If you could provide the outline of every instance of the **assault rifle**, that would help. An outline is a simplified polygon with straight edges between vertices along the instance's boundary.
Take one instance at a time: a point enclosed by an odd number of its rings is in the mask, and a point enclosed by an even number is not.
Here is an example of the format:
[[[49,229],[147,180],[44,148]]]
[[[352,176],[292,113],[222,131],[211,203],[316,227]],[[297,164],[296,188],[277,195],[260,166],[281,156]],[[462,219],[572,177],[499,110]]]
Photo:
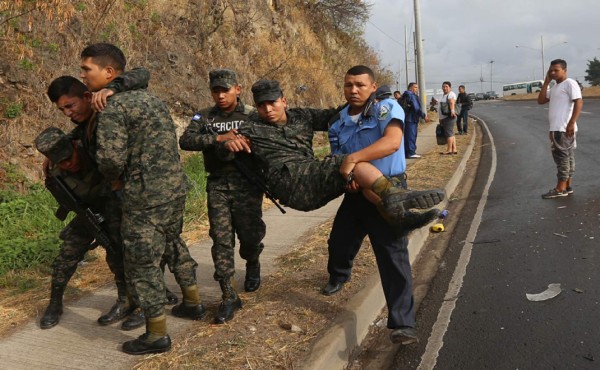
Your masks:
[[[279,209],[282,214],[286,214],[286,210],[281,206],[273,195],[270,191],[267,185],[264,180],[253,171],[244,165],[235,155],[232,160],[235,166],[241,174],[247,178],[251,183],[258,187],[273,204]],[[218,133],[210,123],[205,122],[203,126],[204,130],[210,134],[218,135]]]
[[[107,249],[114,250],[110,239],[100,225],[104,222],[104,218],[100,213],[95,213],[88,207],[83,204],[71,190],[60,176],[54,176],[48,175],[45,181],[45,186],[57,201],[59,206],[54,215],[63,222],[65,220],[69,212],[74,212],[83,222],[88,231],[92,234],[98,244],[102,245]]]
[[[266,183],[255,173],[247,167],[238,159],[234,157],[233,162],[240,173],[248,179],[252,184],[256,185],[275,206],[280,210],[282,214],[286,214],[286,210],[280,205],[270,191]]]

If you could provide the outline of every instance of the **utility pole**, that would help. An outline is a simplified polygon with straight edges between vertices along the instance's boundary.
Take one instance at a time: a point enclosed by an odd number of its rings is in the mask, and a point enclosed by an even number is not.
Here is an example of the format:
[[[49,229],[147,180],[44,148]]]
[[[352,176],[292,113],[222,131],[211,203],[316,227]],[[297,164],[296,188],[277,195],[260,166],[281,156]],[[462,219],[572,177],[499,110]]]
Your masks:
[[[492,60],[488,63],[490,63],[490,91],[494,91],[493,86],[493,65],[494,61]]]
[[[421,104],[422,108],[427,106],[426,85],[423,62],[422,41],[420,21],[420,9],[419,0],[414,0],[415,27],[415,37],[416,41],[415,44],[417,60],[417,81],[420,90]]]
[[[405,24],[404,28],[404,32],[405,56],[405,68],[406,82],[406,86],[407,86],[409,82],[408,80],[409,76],[408,63],[408,43],[407,28]],[[404,90],[404,86],[402,90],[403,92]]]

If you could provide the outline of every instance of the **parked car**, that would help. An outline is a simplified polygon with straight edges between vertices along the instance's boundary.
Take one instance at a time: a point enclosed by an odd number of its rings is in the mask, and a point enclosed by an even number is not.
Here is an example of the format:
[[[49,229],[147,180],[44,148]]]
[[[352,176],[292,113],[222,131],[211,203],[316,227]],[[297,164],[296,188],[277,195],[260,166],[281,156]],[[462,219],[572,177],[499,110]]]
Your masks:
[[[475,101],[477,100],[476,97],[475,93],[469,93],[467,94],[468,96],[471,100],[471,101]]]
[[[486,98],[484,93],[476,93],[475,96],[475,100],[477,101],[481,100],[485,100]]]
[[[486,99],[497,99],[498,97],[498,95],[494,92],[496,91],[489,91],[484,94],[487,96]]]

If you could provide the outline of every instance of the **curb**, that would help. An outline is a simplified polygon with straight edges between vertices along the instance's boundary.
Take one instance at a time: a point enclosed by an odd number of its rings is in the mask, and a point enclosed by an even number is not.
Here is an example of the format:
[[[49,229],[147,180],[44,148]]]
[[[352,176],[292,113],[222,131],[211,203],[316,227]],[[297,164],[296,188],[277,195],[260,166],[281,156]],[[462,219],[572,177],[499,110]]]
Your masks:
[[[314,344],[302,368],[307,370],[338,369],[343,369],[347,366],[352,351],[359,346],[366,336],[372,323],[377,317],[386,304],[381,285],[379,273],[375,272],[367,278],[367,282],[364,288],[349,300],[342,311]],[[448,196],[452,194],[461,180],[474,147],[476,135],[472,135],[471,139],[466,149],[457,169],[444,188]],[[425,227],[411,233],[408,245],[411,265],[415,262],[429,235],[429,229]],[[438,207],[444,210],[448,203],[448,197]],[[479,124],[477,120],[473,123]]]

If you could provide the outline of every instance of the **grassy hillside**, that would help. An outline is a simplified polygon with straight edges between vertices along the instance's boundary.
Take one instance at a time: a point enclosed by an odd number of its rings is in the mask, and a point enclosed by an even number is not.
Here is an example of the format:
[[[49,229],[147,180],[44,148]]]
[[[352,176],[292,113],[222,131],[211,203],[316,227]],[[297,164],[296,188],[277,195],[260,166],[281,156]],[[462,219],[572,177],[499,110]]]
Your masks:
[[[167,102],[180,125],[185,125],[192,113],[199,108],[211,104],[207,81],[208,71],[214,68],[229,67],[237,70],[246,89],[259,78],[279,79],[291,105],[336,106],[342,99],[341,84],[344,71],[354,64],[363,63],[378,68],[378,61],[374,53],[366,47],[360,36],[340,31],[333,22],[323,22],[324,17],[306,9],[314,2],[298,0],[210,0],[0,0],[0,40],[3,50],[0,56],[0,163],[8,162],[22,169],[29,179],[38,179],[41,156],[32,146],[34,136],[45,127],[54,124],[68,129],[71,123],[53,107],[45,95],[45,89],[51,80],[63,74],[79,75],[79,54],[85,45],[96,42],[111,42],[122,48],[128,59],[128,67],[144,66],[152,72],[150,89]],[[243,100],[250,102],[250,96],[246,90],[242,95]],[[0,185],[5,180],[4,171],[0,169]]]

